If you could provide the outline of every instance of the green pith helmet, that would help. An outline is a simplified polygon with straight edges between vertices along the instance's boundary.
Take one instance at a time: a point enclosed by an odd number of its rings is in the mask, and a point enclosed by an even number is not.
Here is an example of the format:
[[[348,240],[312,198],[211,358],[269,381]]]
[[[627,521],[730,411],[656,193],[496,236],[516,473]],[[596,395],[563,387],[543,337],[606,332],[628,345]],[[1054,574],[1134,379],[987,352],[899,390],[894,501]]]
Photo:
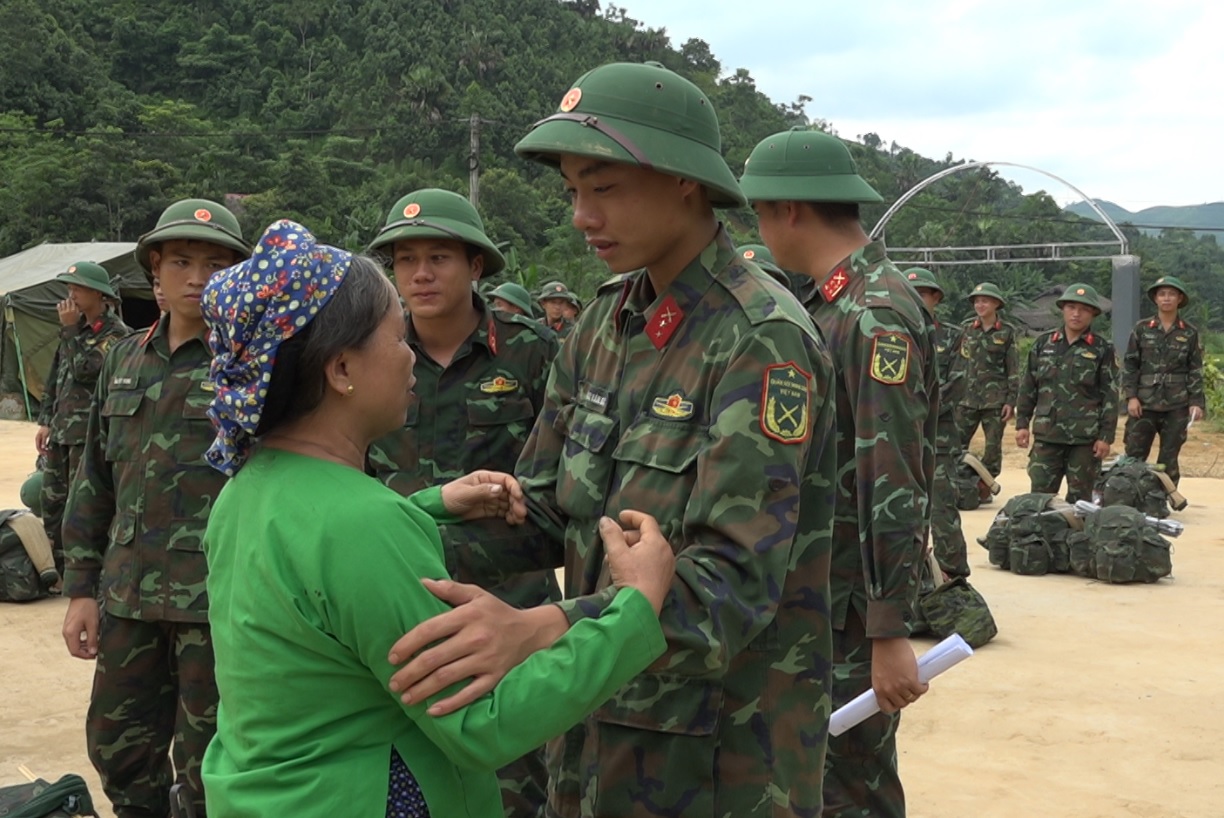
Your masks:
[[[92,262],[84,261],[69,266],[66,272],[57,276],[54,280],[91,289],[111,298],[118,298],[119,296],[111,284],[109,274],[102,266]]]
[[[489,298],[500,298],[521,309],[528,316],[533,314],[531,297],[527,290],[518,283],[506,282],[493,289],[489,294]]]
[[[506,262],[504,257],[485,233],[483,221],[477,211],[465,197],[447,190],[435,189],[422,189],[411,193],[398,200],[389,213],[384,226],[367,248],[371,251],[398,241],[430,238],[456,240],[475,246],[484,257],[483,275],[493,275],[504,269]]]
[[[547,299],[551,299],[556,298],[566,300],[581,310],[582,306],[580,299],[573,293],[568,288],[562,281],[550,281],[543,285],[536,300],[541,302]]]
[[[749,244],[736,248],[737,252],[744,258],[753,262],[763,269],[770,272],[775,270],[781,272],[772,253],[767,246],[760,244]]]
[[[987,296],[993,298],[999,302],[999,309],[1006,307],[1006,300],[1001,292],[996,285],[992,283],[985,282],[977,284],[966,296],[971,302],[974,297],[981,296]]]
[[[933,272],[924,268],[914,267],[903,272],[910,285],[917,289],[928,289],[936,291],[942,296],[945,294],[943,288],[938,282]]]
[[[1170,287],[1179,291],[1182,296],[1179,306],[1183,307],[1189,304],[1190,298],[1187,290],[1185,286],[1177,277],[1171,276],[1163,276],[1158,279],[1147,289],[1148,296],[1154,303],[1157,290],[1162,287]]]
[[[1095,309],[1099,315],[1102,311],[1098,292],[1092,286],[1082,283],[1074,283],[1067,287],[1060,298],[1055,303],[1060,310],[1067,303],[1072,302],[1084,304]]]
[[[43,482],[43,472],[39,470],[30,475],[22,485],[20,489],[20,499],[23,505],[30,509],[37,516],[41,516],[41,493]]]
[[[798,127],[766,137],[755,147],[746,162],[740,185],[745,196],[751,201],[799,201],[853,203],[873,203],[882,201],[882,197],[858,174],[856,165],[846,145],[839,138],[815,129]]]
[[[228,209],[213,201],[201,199],[188,199],[176,202],[165,209],[159,219],[155,228],[138,239],[135,257],[145,271],[151,273],[152,269],[149,253],[151,246],[172,239],[195,240],[214,243],[236,251],[245,259],[251,257],[252,249],[243,239],[238,221]]]
[[[578,79],[564,96],[556,113],[534,124],[530,132],[515,145],[515,153],[527,159],[557,165],[559,154],[572,154],[608,161],[637,165],[698,182],[706,187],[711,203],[717,207],[739,207],[747,203],[721,153],[721,139],[717,115],[705,94],[688,80],[654,62],[642,64],[612,63],[595,68]]]

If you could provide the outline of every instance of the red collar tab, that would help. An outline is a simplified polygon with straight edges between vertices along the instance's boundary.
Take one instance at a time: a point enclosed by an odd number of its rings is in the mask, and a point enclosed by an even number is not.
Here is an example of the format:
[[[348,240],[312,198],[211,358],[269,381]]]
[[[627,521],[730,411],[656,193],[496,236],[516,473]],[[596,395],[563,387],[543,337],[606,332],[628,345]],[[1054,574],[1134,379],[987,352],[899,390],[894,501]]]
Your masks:
[[[1058,342],[1061,337],[1060,331],[1055,331],[1051,337],[1051,342]]]
[[[1179,329],[1183,329],[1183,331],[1186,327],[1185,323],[1180,318],[1178,321],[1178,325]]]
[[[972,328],[977,329],[981,329],[983,325],[980,318],[975,318],[973,323]]]
[[[1000,330],[1004,327],[1003,326],[1000,319],[996,319],[996,321],[994,327],[995,330]]]
[[[1090,332],[1083,337],[1088,345],[1094,344],[1094,335]]]
[[[159,326],[160,318],[155,320],[141,340],[140,344],[141,348],[147,344]]]
[[[99,319],[90,324],[90,328],[95,334],[101,331],[104,325],[103,319]]]
[[[1152,319],[1148,324],[1148,328],[1155,328],[1157,325],[1157,319]]]
[[[850,280],[844,268],[838,267],[826,280],[820,289],[821,294],[827,304],[833,302],[847,286]]]
[[[488,346],[493,356],[497,356],[498,352],[496,331],[495,328],[494,320],[490,317],[488,321],[487,328]]]
[[[660,350],[666,345],[685,315],[673,297],[669,294],[660,305],[647,323],[645,328],[651,343],[655,346],[656,350]]]

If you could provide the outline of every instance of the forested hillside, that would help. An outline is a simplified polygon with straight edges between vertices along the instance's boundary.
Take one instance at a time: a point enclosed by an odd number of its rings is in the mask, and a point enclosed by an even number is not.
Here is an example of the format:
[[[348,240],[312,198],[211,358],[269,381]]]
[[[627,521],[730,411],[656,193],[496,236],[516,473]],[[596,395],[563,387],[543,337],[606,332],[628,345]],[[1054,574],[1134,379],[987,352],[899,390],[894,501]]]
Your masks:
[[[467,194],[473,117],[479,128],[480,207],[492,236],[513,252],[513,275],[563,277],[585,295],[605,273],[568,224],[568,207],[554,172],[516,159],[511,148],[532,122],[552,112],[574,78],[603,62],[656,60],[692,79],[706,91],[720,114],[726,158],[737,173],[752,146],[764,135],[820,117],[820,100],[771,101],[757,89],[748,67],[724,66],[700,39],[673,44],[663,28],[651,28],[596,0],[229,0],[4,0],[0,13],[0,256],[46,240],[132,239],[151,227],[163,206],[177,197],[201,196],[234,203],[249,237],[277,216],[297,217],[330,242],[359,249],[373,236],[394,199],[417,186],[441,186]],[[1079,241],[1109,236],[1105,228],[1064,212],[1045,194],[1028,195],[988,171],[957,174],[924,192],[894,218],[887,233],[890,245],[933,246]],[[1150,276],[1158,271],[1182,274],[1199,293],[1198,307],[1224,302],[1224,254],[1212,239],[1178,231],[1161,237],[1132,237]],[[1086,279],[1108,287],[1108,262],[1062,262],[1048,265],[949,268],[951,319],[960,315],[963,294],[975,280],[989,278],[1023,301],[1053,282]],[[864,214],[872,224],[904,190],[959,159],[931,160],[872,134],[840,134],[851,141],[863,173],[888,200]],[[753,238],[752,213],[744,210],[727,218],[738,239]]]

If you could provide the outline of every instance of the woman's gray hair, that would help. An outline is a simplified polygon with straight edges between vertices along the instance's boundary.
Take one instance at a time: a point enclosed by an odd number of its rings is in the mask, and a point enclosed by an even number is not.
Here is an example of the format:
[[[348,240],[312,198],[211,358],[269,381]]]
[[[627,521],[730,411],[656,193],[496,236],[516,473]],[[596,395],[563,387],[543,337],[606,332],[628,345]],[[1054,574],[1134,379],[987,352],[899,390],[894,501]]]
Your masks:
[[[364,255],[355,255],[341,285],[305,329],[293,336],[279,347],[261,418],[255,433],[257,438],[304,416],[321,405],[327,386],[325,363],[345,350],[365,348],[390,310],[400,308],[396,291],[376,260]]]

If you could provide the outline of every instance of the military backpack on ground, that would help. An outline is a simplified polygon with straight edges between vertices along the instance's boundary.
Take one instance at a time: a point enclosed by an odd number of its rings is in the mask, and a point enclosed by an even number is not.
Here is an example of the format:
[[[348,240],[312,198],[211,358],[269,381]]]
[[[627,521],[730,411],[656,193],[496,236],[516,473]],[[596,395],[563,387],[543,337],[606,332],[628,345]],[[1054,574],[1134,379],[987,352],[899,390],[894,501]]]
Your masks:
[[[1110,583],[1153,582],[1171,574],[1171,544],[1153,527],[1147,524],[1143,512],[1125,505],[1105,507],[1087,518],[1082,538],[1076,538],[1073,547],[1079,551],[1075,560],[1076,573]]]
[[[1170,511],[1169,494],[1164,483],[1160,479],[1158,471],[1143,461],[1127,457],[1120,457],[1113,465],[1102,470],[1094,489],[1099,494],[1101,507],[1123,505],[1138,509],[1146,515],[1163,519],[1169,516]]]
[[[954,577],[919,599],[919,608],[927,629],[940,640],[957,632],[974,649],[987,643],[997,635],[998,629],[989,607],[984,598],[964,577]]]
[[[956,472],[952,479],[955,492],[955,502],[958,509],[963,511],[974,510],[980,507],[981,503],[980,487],[981,483],[979,476],[972,468],[962,462],[957,465]]]
[[[67,818],[71,816],[97,816],[86,783],[79,775],[67,774],[53,784],[39,778],[30,783],[0,788],[0,818]]]
[[[1072,506],[1054,495],[1046,493],[1027,493],[1011,498],[997,516],[982,543],[987,548],[991,564],[1024,575],[1040,575],[1048,573],[1067,573],[1070,569],[1068,535],[1083,524],[1075,516]]]
[[[50,546],[40,520],[30,513],[20,510],[0,511],[0,602],[24,602],[44,598],[50,595],[50,588],[60,580],[52,565],[47,567],[46,562],[51,559]]]

